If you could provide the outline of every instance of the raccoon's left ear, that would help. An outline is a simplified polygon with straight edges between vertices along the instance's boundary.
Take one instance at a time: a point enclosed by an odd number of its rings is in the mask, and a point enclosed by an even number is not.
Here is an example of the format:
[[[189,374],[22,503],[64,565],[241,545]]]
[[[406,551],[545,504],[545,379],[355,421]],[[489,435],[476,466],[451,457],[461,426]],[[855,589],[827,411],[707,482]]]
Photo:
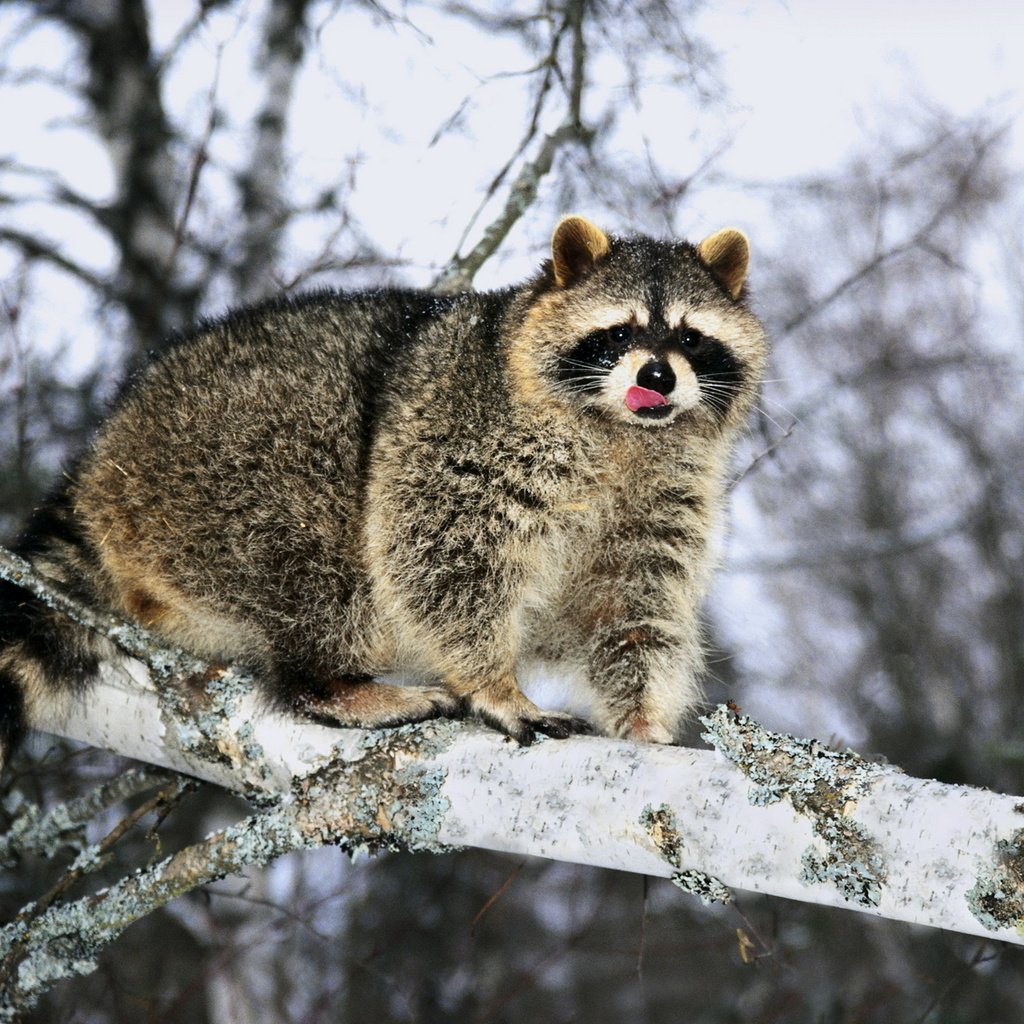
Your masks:
[[[593,223],[580,216],[569,216],[562,219],[556,227],[551,242],[552,267],[556,285],[563,288],[592,268],[599,260],[609,252],[611,246],[607,235]]]
[[[750,253],[750,248],[748,240],[744,233],[734,228],[725,228],[704,239],[697,247],[698,254],[710,271],[729,293],[733,299],[739,298],[747,275]]]

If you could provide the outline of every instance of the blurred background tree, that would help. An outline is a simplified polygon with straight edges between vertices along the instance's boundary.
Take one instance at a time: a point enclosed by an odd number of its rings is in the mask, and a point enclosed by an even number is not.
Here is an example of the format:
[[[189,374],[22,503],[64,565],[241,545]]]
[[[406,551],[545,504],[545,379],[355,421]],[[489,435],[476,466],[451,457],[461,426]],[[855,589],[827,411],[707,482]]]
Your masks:
[[[0,526],[9,537],[89,431],[126,372],[197,318],[285,289],[389,283],[489,286],[522,277],[537,263],[558,213],[578,209],[611,229],[697,237],[736,220],[754,237],[756,301],[776,344],[774,377],[735,471],[734,523],[708,621],[717,649],[708,699],[734,698],[768,725],[827,736],[885,756],[916,775],[1024,791],[1024,464],[1024,243],[1019,134],[1004,103],[957,115],[923,98],[880,113],[835,168],[772,178],[729,159],[741,139],[726,63],[708,40],[714,21],[700,3],[678,0],[380,4],[374,0],[206,0],[172,5],[128,0],[40,0],[0,6],[0,105],[8,126],[0,153]],[[128,930],[93,975],[54,991],[33,1019],[49,1022],[582,1021],[1015,1022],[1024,1003],[1024,962],[1016,949],[823,909],[748,896],[737,909],[705,909],[661,881],[473,852],[350,862],[323,849],[184,899]],[[38,739],[3,782],[9,811],[20,793],[50,804],[122,769],[111,758]],[[206,787],[162,823],[157,837],[127,838],[115,851],[123,864],[196,838],[239,811],[235,800]],[[7,915],[37,894],[60,865],[27,858],[0,876],[0,904]],[[810,152],[825,126],[801,125]],[[801,74],[766,59],[765,76]]]

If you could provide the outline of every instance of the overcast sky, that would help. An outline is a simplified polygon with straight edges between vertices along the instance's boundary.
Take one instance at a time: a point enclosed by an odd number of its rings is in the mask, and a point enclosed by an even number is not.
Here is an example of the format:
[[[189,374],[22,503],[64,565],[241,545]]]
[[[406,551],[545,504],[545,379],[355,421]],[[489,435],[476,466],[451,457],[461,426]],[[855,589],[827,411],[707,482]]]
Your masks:
[[[828,170],[880,123],[887,110],[911,97],[934,100],[956,115],[967,115],[989,105],[1007,117],[1019,117],[1024,109],[1024,3],[1011,0],[794,0],[785,2],[730,0],[713,4],[698,24],[722,55],[724,78],[737,109],[738,132],[727,159],[730,167],[743,175],[755,168],[766,176],[776,177]],[[1021,152],[1022,139],[1016,132],[1017,152]]]
[[[1016,119],[1024,109],[1024,3],[1007,0],[789,0],[727,0],[709,4],[695,28],[720,55],[720,75],[728,100],[697,123],[698,142],[729,139],[722,167],[743,180],[783,179],[828,170],[874,135],[895,106],[934,102],[959,115],[989,107],[1004,119]],[[423,7],[408,8],[414,29],[375,25],[364,10],[340,7],[325,22],[295,97],[297,149],[293,166],[297,188],[329,177],[357,149],[368,161],[359,186],[359,213],[383,240],[416,236],[408,256],[424,269],[445,259],[477,197],[471,185],[490,176],[522,129],[524,111],[520,79],[484,81],[496,71],[523,68],[523,57],[510,39],[485,37]],[[171,108],[201,123],[214,66],[220,62],[219,101],[243,116],[259,99],[245,84],[252,57],[252,33],[264,7],[254,2],[209,19],[208,27],[173,70]],[[32,103],[5,104],[3,150],[38,166],[74,162],[76,187],[88,193],[104,191],[104,159],[97,147],[68,148],[68,131],[54,129],[52,120],[66,111],[53,91],[39,88]],[[678,120],[679,140],[667,155],[683,174],[690,168],[694,114],[675,91],[650,89],[636,118],[636,131]],[[444,146],[429,146],[435,130],[469,95],[475,113],[467,135],[446,138]],[[157,44],[166,44],[181,27],[185,3],[151,4]],[[57,69],[69,58],[57,32],[36,34],[38,60]],[[616,67],[600,67],[590,89],[615,88]],[[349,101],[353,87],[364,92],[368,106],[358,117]],[[623,118],[623,147],[639,141]],[[0,31],[15,21],[15,11],[0,12]],[[1018,129],[1013,142],[1024,163],[1024,138]],[[712,229],[719,211],[702,211]],[[733,210],[741,194],[719,200]]]
[[[793,178],[834,169],[845,156],[885,132],[891,110],[934,103],[960,115],[988,108],[1000,119],[1017,120],[1024,109],[1024,3],[1011,0],[858,0],[726,0],[708,5],[695,29],[720,55],[719,76],[728,100],[700,114],[680,90],[647,88],[641,110],[624,110],[618,125],[621,152],[639,154],[644,132],[661,139],[659,157],[672,172],[685,176],[718,142],[729,141],[720,165],[738,181],[708,190],[687,211],[679,230],[696,237],[732,222],[748,230],[762,250],[772,241],[772,211],[761,195],[742,183]],[[361,158],[354,212],[383,251],[405,258],[409,283],[426,284],[452,253],[484,186],[519,138],[526,117],[521,78],[493,78],[495,72],[524,68],[530,62],[510,39],[483,35],[426,7],[408,7],[413,28],[383,25],[352,5],[331,6],[295,94],[291,183],[300,196],[312,197],[356,154]],[[217,100],[243,124],[261,95],[249,78],[255,34],[265,6],[255,1],[213,16],[172,70],[167,98],[174,117],[191,123],[196,137],[201,135],[217,65]],[[77,191],[103,197],[111,181],[104,151],[71,126],[75,110],[57,91],[40,85],[32,93],[0,91],[5,136],[0,151],[70,176]],[[477,280],[484,288],[523,277],[534,266],[548,231],[535,224],[522,228]],[[53,338],[79,330],[87,309],[71,300],[50,303],[34,334]],[[61,33],[47,30],[29,38],[33,61],[59,71],[72,57]],[[174,38],[191,3],[150,4],[158,47]],[[63,238],[69,219],[46,205],[24,208],[29,227]],[[621,89],[621,69],[609,61],[593,70],[591,102],[599,108],[602,90]],[[82,225],[78,250],[98,265],[113,256],[102,235]],[[469,95],[468,129],[431,146],[432,135]],[[318,252],[323,238],[296,229],[290,238],[297,264]],[[215,139],[221,163],[235,163],[247,137],[224,132]],[[11,6],[0,9],[0,38],[23,14]],[[1012,142],[1024,165],[1024,133],[1016,129]],[[22,179],[17,187],[40,189],[40,183]],[[364,94],[365,104],[351,103],[354,89]],[[0,258],[0,279],[13,265]]]

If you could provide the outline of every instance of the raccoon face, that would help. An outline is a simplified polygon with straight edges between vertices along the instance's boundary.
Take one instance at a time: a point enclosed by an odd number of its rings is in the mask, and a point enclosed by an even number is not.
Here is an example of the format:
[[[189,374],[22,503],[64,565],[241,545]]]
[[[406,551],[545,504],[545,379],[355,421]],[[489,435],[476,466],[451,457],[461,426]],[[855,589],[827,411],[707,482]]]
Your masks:
[[[566,394],[585,407],[642,426],[667,425],[681,414],[705,405],[708,412],[724,417],[744,379],[741,367],[724,344],[682,321],[675,328],[664,324],[642,326],[635,320],[592,332],[558,360],[556,375]]]
[[[554,233],[547,289],[538,295],[527,317],[520,343],[529,353],[535,376],[552,399],[566,402],[580,410],[638,428],[660,428],[681,420],[714,428],[737,422],[748,410],[762,375],[767,350],[760,324],[741,300],[749,253],[746,237],[734,229],[722,230],[697,246],[640,238],[612,239],[581,217],[563,219]]]

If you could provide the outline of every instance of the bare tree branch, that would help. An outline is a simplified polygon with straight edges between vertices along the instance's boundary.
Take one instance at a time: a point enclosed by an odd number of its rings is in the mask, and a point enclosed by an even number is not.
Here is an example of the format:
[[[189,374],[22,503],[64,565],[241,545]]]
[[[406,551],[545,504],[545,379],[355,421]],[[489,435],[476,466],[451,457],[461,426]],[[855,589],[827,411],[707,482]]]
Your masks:
[[[501,212],[484,231],[480,241],[464,256],[454,255],[433,283],[434,290],[444,294],[469,289],[477,272],[499,247],[509,232],[536,199],[540,182],[549,172],[560,150],[570,144],[587,144],[592,136],[582,121],[582,102],[585,83],[586,57],[584,22],[585,0],[573,0],[567,8],[565,27],[572,33],[571,70],[568,86],[568,108],[561,125],[545,137],[535,157],[522,167],[509,189],[509,195]],[[549,83],[546,77],[536,102],[527,136],[517,152],[521,152],[531,139]],[[501,180],[507,171],[507,165],[495,180]],[[563,27],[556,32],[556,39],[560,39]]]
[[[23,962],[39,952],[31,948],[34,930],[49,911],[72,886],[103,861],[107,854],[129,829],[150,813],[175,803],[187,792],[197,788],[195,780],[179,778],[170,780],[161,791],[120,820],[101,841],[81,853],[69,870],[43,895],[21,911],[4,929],[6,941],[0,944],[4,952],[0,967],[0,992],[7,1005],[0,1001],[0,1020],[4,1010],[17,1007],[19,988],[16,978],[20,975]],[[64,975],[80,973],[77,966]],[[88,901],[95,907],[95,896]],[[107,897],[99,896],[100,901]]]
[[[553,34],[549,51],[541,63],[532,72],[543,72],[526,132],[513,153],[493,178],[486,189],[481,200],[462,233],[455,251],[461,251],[478,219],[483,210],[504,182],[513,167],[537,136],[545,103],[558,72],[558,54],[565,32],[570,28],[570,20],[567,16],[561,22],[557,29]]]
[[[951,518],[945,518],[938,522],[851,540],[832,539],[825,543],[813,546],[803,545],[790,550],[747,559],[735,559],[725,566],[724,571],[734,573],[773,573],[800,569],[819,568],[840,563],[859,563],[867,559],[888,558],[908,554],[962,532],[970,526],[974,514],[969,511]]]
[[[1018,872],[1024,833],[1019,826],[1019,798],[909,778],[901,770],[811,741],[773,733],[724,706],[705,719],[707,737],[728,760],[706,751],[588,738],[541,742],[524,752],[477,724],[439,721],[387,730],[334,730],[292,722],[271,750],[267,721],[248,715],[268,754],[306,762],[306,771],[276,773],[264,780],[264,799],[277,798],[264,810],[90,897],[21,918],[0,934],[0,946],[23,964],[7,988],[8,1007],[30,1005],[42,990],[60,978],[91,969],[98,952],[129,924],[184,892],[287,852],[332,843],[346,849],[442,850],[452,842],[670,877],[677,886],[706,900],[731,902],[734,886],[1021,943],[1024,891]],[[61,728],[82,738],[86,717],[109,703],[124,711],[144,693],[105,674],[88,709]],[[193,762],[193,770],[209,777],[211,766]],[[84,863],[101,852],[92,847],[79,858]]]
[[[37,805],[27,803],[22,806],[10,826],[7,833],[0,837],[0,863],[10,864],[13,859],[27,853],[39,853],[50,857],[58,847],[69,844],[80,845],[83,826],[101,812],[132,796],[169,783],[174,776],[165,770],[146,765],[128,771],[97,787],[85,795],[61,804],[45,813],[41,813]]]
[[[200,286],[171,277],[165,272],[175,248],[174,190],[179,177],[173,152],[175,134],[164,107],[159,63],[153,54],[146,6],[131,0],[101,0],[95,4],[79,0],[57,3],[39,1],[36,5],[39,11],[61,23],[72,35],[84,55],[87,71],[82,92],[108,151],[117,183],[114,200],[104,211],[111,240],[119,251],[115,290],[131,322],[138,351],[156,348],[175,330],[195,321]]]
[[[777,332],[778,336],[785,336],[828,308],[860,282],[894,259],[916,249],[935,254],[931,236],[943,222],[962,211],[964,207],[964,196],[979,169],[988,158],[991,150],[1007,134],[1008,126],[1002,124],[976,143],[971,159],[963,168],[945,198],[931,213],[921,225],[901,242],[893,244],[875,254],[837,283],[827,292],[783,324]]]
[[[87,285],[97,293],[108,298],[113,297],[113,288],[110,283],[63,253],[55,244],[44,241],[37,236],[14,228],[0,227],[0,242],[5,242],[18,248],[26,259],[40,259],[69,274]]]

